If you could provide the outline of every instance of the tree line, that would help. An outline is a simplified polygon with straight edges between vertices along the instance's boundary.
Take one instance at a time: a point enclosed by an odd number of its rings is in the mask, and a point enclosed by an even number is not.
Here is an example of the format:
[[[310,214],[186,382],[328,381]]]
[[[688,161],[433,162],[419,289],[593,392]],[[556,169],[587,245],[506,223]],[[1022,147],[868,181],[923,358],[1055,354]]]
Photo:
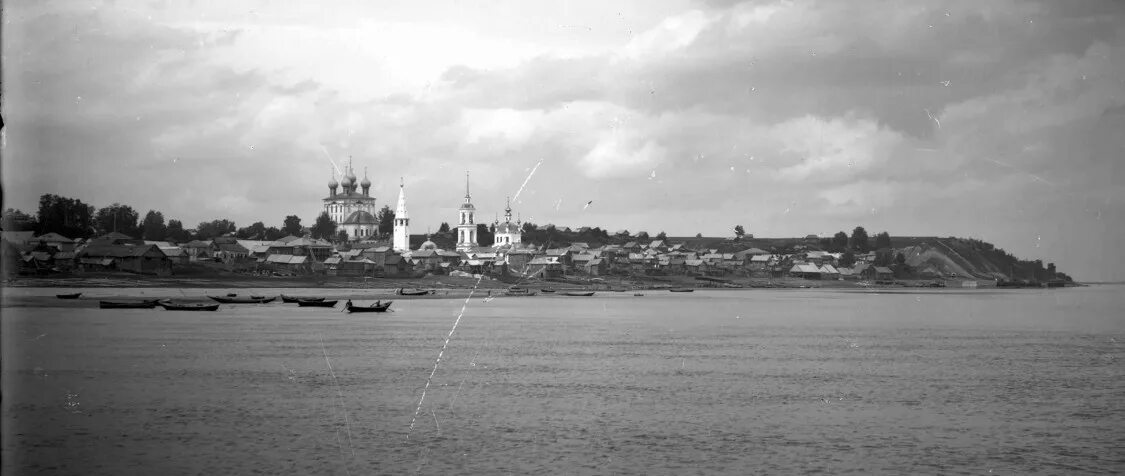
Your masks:
[[[35,215],[11,208],[5,209],[0,227],[7,231],[33,231],[37,236],[53,232],[72,239],[84,239],[115,232],[146,240],[185,242],[193,240],[208,240],[228,234],[244,239],[274,240],[289,235],[301,235],[303,231],[300,218],[295,215],[286,216],[280,227],[268,226],[260,221],[239,229],[233,221],[225,218],[200,222],[195,228],[186,228],[181,220],[165,218],[162,212],[149,209],[143,216],[132,206],[116,203],[98,209],[77,199],[46,193],[40,197],[38,210]]]

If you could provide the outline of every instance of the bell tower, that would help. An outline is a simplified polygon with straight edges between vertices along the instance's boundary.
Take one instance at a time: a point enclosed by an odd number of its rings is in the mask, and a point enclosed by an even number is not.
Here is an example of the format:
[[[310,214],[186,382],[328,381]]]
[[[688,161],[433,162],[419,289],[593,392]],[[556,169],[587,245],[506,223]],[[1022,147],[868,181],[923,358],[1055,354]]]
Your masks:
[[[404,181],[400,177],[400,192],[398,198],[394,221],[393,238],[393,248],[395,251],[402,252],[409,250],[409,218],[406,209],[404,187]]]
[[[476,225],[474,220],[475,208],[471,201],[471,197],[469,187],[469,172],[466,172],[466,191],[465,200],[459,209],[459,219],[457,227],[457,234],[458,236],[456,248],[459,251],[470,251],[477,246],[476,229]]]

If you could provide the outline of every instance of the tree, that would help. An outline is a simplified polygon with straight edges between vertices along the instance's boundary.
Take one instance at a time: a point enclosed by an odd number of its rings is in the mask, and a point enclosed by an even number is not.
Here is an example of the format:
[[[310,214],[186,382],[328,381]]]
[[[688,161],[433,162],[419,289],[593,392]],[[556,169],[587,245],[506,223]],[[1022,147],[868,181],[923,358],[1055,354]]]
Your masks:
[[[166,229],[166,238],[174,241],[177,243],[184,243],[190,240],[190,234],[184,229],[181,220],[169,219]]]
[[[77,199],[72,199],[50,194],[45,194],[40,197],[37,219],[36,235],[54,232],[69,238],[89,238],[95,233],[93,216],[95,212],[94,207],[86,204]]]
[[[37,224],[34,217],[17,209],[9,208],[3,212],[2,224],[0,222],[0,229],[7,231],[35,231]]]
[[[641,231],[636,235],[637,241],[642,242],[646,242],[650,240],[650,238],[647,232],[645,231]]]
[[[378,233],[381,235],[391,234],[394,229],[394,220],[396,216],[395,212],[388,206],[384,206],[377,214],[378,224]]]
[[[895,255],[895,264],[900,265],[905,265],[906,263],[906,259],[903,253],[900,252]]]
[[[336,237],[337,225],[330,217],[327,212],[322,212],[317,218],[315,223],[311,229],[312,238],[325,239],[330,240]]]
[[[146,214],[141,226],[143,239],[157,241],[162,241],[166,239],[167,235],[167,230],[162,213],[154,210],[149,210]]]
[[[743,226],[741,225],[736,225],[734,229],[735,234],[737,238],[741,239],[745,234],[745,230]]]
[[[856,260],[855,256],[853,252],[848,250],[843,252],[843,253],[838,261],[840,267],[850,268],[855,264]]]
[[[694,236],[697,238],[701,238],[703,237],[702,233],[698,233]]]
[[[196,239],[205,241],[231,233],[235,233],[237,228],[234,222],[227,219],[218,219],[207,222],[201,222],[197,227],[195,233]]]
[[[865,252],[869,250],[868,243],[868,236],[866,231],[862,226],[857,226],[853,231],[851,236],[850,247],[857,252]]]
[[[265,240],[273,241],[282,238],[286,236],[279,228],[275,227],[267,227],[265,230]]]
[[[831,242],[830,251],[835,252],[840,252],[846,250],[848,246],[848,235],[843,231],[838,231],[832,238]]]
[[[530,233],[535,231],[539,228],[537,225],[531,222],[524,222],[521,228],[522,233]]]
[[[140,229],[138,225],[139,213],[134,210],[130,206],[117,203],[113,204],[98,210],[95,216],[95,224],[100,234],[106,234],[112,232],[118,232],[136,238],[140,236]]]
[[[657,241],[658,240],[666,240],[667,238],[666,232],[662,231],[656,236]]]
[[[286,235],[302,236],[302,232],[301,219],[295,215],[290,215],[285,218],[282,230]]]
[[[439,227],[437,233],[448,233],[450,230],[450,225],[446,222],[442,222]]]
[[[241,228],[236,232],[236,236],[240,239],[247,239],[260,240],[264,239],[266,228],[263,222],[259,221],[247,227]]]
[[[477,226],[477,243],[483,246],[487,246],[492,244],[494,240],[494,232],[490,231],[489,227],[487,225],[478,223]]]
[[[349,236],[346,230],[340,229],[342,230],[339,230],[336,236],[338,242],[344,243],[348,242]]]
[[[891,242],[890,237],[888,233],[884,231],[876,235],[875,240],[875,249],[884,249],[891,248]]]

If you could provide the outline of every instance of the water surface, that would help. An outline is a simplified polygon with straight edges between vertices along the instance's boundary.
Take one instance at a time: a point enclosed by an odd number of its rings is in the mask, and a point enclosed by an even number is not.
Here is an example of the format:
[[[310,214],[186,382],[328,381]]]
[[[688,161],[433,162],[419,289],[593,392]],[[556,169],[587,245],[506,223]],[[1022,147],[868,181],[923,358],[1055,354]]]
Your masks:
[[[1121,473],[1125,465],[1125,321],[1121,286],[1076,289],[975,292],[872,293],[810,290],[699,291],[692,293],[600,293],[593,297],[471,298],[430,385],[413,429],[409,430],[428,376],[465,300],[399,300],[388,315],[357,315],[281,304],[225,306],[215,314],[38,306],[3,309],[4,474],[246,474],[505,474],[509,473],[628,474],[860,473],[1027,474]],[[56,291],[23,290],[24,295],[53,295]]]

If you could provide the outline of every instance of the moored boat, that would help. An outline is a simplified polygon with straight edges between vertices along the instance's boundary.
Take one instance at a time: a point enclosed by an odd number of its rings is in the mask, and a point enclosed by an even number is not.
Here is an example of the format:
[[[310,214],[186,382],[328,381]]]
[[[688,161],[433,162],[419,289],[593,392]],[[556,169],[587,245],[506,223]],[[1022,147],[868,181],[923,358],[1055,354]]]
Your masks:
[[[363,312],[386,312],[391,305],[393,301],[382,302],[378,300],[376,303],[369,306],[355,306],[349,299],[345,304],[344,308],[348,313]]]
[[[549,288],[543,288],[539,290],[544,293],[555,293],[556,291],[555,289]]]
[[[561,294],[566,296],[585,297],[593,296],[596,293],[593,291],[569,291]]]
[[[104,309],[154,309],[158,304],[158,300],[132,301],[109,301],[103,300],[99,302],[99,308]]]
[[[309,297],[293,296],[289,296],[283,294],[279,295],[284,303],[296,303],[299,301],[322,301],[326,298],[322,297]]]
[[[56,294],[57,299],[77,299],[81,296],[81,292],[77,293],[65,294]]]
[[[672,292],[692,292],[695,290],[692,288],[670,288],[669,291]]]
[[[298,307],[334,307],[338,301],[336,300],[326,301],[322,299],[318,300],[301,300],[297,301]]]
[[[533,296],[537,293],[526,288],[512,287],[505,290],[505,295],[510,296]]]
[[[219,304],[186,304],[164,303],[159,303],[160,306],[169,311],[215,311],[219,308]]]
[[[433,294],[436,292],[432,290],[419,290],[417,289],[408,291],[403,288],[399,288],[395,291],[397,295],[410,296],[415,296]]]
[[[267,298],[262,297],[256,298],[253,297],[249,298],[237,298],[213,296],[207,296],[211,299],[219,303],[228,304],[254,304],[269,303],[276,299],[275,297]]]

